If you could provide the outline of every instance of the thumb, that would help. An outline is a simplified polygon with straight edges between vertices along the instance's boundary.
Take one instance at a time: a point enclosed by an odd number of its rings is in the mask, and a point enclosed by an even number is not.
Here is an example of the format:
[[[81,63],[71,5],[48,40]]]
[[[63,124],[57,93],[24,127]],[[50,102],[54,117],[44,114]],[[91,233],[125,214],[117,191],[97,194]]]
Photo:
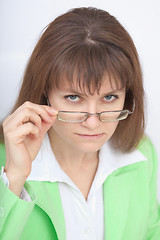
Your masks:
[[[43,122],[41,128],[40,133],[41,137],[42,135],[43,137],[52,126],[57,118],[57,114],[53,114],[55,115],[50,116],[51,121],[49,122]],[[55,112],[58,113],[58,111]]]

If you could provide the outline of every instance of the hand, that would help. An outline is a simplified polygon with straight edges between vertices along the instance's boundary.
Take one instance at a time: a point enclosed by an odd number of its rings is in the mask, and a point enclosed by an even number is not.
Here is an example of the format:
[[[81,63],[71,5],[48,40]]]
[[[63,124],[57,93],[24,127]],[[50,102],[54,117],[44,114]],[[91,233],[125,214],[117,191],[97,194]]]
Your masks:
[[[51,107],[43,105],[38,105],[30,102],[26,102],[18,108],[14,113],[4,120],[3,125],[5,143],[6,151],[6,162],[5,171],[10,179],[20,178],[26,180],[31,171],[32,162],[35,158],[39,151],[44,136],[54,122],[56,118],[58,112]]]

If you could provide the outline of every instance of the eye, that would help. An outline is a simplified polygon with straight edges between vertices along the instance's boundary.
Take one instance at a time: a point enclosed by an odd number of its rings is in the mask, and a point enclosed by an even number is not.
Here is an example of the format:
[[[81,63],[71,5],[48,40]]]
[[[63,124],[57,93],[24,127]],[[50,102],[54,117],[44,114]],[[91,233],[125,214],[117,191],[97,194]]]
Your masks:
[[[66,98],[64,99],[68,99],[69,101],[76,102],[80,100],[80,97],[77,95],[68,95],[64,97]]]
[[[104,97],[105,101],[111,102],[114,101],[114,100],[119,98],[118,95],[107,95]]]

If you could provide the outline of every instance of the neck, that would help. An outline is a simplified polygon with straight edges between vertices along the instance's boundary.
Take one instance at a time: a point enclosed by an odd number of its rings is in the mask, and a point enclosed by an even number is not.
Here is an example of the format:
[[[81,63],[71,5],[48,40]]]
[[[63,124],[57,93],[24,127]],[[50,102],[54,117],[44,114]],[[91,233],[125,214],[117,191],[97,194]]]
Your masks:
[[[58,136],[54,130],[50,129],[49,134],[50,141],[53,152],[59,164],[63,170],[70,178],[79,189],[83,195],[86,200],[87,200],[88,194],[90,190],[91,186],[97,170],[99,160],[98,157],[98,152],[88,153],[81,152],[76,149],[71,145]]]

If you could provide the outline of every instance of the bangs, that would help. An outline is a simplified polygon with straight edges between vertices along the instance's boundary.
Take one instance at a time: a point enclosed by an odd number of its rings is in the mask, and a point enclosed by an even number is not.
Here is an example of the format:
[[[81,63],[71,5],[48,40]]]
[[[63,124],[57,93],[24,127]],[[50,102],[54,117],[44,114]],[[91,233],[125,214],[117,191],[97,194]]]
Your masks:
[[[54,88],[55,87],[59,89],[63,88],[64,81],[67,81],[71,87],[75,86],[79,88],[82,92],[86,92],[92,95],[96,92],[99,92],[101,86],[103,81],[105,81],[106,75],[108,80],[109,79],[111,87],[113,86],[113,80],[117,89],[127,88],[126,90],[130,88],[132,84],[133,75],[133,71],[132,66],[128,58],[123,51],[117,48],[117,46],[112,44],[106,44],[98,43],[94,43],[79,45],[77,46],[75,45],[68,48],[58,57],[53,65],[49,81],[49,88]]]

